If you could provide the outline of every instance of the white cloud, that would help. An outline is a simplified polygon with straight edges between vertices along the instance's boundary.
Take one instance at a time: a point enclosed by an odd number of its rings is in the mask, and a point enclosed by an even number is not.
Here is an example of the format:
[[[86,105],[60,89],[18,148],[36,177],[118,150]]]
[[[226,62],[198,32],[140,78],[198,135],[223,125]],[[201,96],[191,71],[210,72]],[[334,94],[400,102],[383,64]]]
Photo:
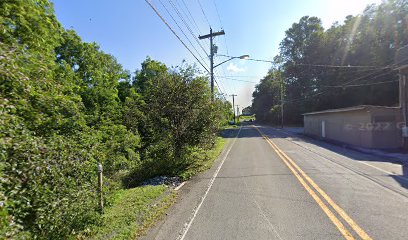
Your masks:
[[[231,72],[237,73],[241,72],[245,72],[245,69],[243,68],[241,68],[236,65],[232,63],[230,63],[227,68],[228,71]]]

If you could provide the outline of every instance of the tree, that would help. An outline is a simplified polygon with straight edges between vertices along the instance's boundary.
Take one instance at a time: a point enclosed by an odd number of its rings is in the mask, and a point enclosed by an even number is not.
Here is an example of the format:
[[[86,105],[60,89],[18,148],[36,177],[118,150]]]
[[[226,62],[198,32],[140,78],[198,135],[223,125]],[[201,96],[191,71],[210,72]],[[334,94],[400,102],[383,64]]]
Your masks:
[[[231,115],[230,107],[222,101],[218,100],[212,102],[207,78],[200,76],[195,68],[184,64],[180,67],[169,69],[162,63],[147,58],[142,65],[142,69],[137,72],[133,85],[134,89],[126,101],[128,108],[126,115],[127,126],[142,133],[143,139],[143,144],[141,152],[143,165],[140,171],[134,174],[130,184],[134,184],[148,177],[159,175],[175,175],[187,167],[195,160],[191,158],[191,153],[198,148],[211,148],[214,143],[214,139],[222,121],[227,122],[226,115]]]
[[[408,0],[389,0],[377,5],[369,5],[361,15],[355,16],[347,16],[343,23],[334,23],[329,29],[324,30],[319,19],[315,17],[303,17],[285,32],[286,36],[280,44],[279,65],[272,68],[282,70],[285,89],[285,122],[298,124],[302,122],[302,113],[364,104],[394,106],[398,104],[398,83],[389,81],[398,79],[396,71],[391,70],[395,54],[398,47],[408,44],[408,18]],[[280,94],[278,88],[268,87],[269,72],[254,92],[253,106],[259,120],[272,121],[278,117],[277,107],[275,97]],[[390,69],[362,68],[345,68],[349,65],[358,66],[376,66],[381,68],[389,65]],[[315,66],[324,65],[344,66],[343,68]]]

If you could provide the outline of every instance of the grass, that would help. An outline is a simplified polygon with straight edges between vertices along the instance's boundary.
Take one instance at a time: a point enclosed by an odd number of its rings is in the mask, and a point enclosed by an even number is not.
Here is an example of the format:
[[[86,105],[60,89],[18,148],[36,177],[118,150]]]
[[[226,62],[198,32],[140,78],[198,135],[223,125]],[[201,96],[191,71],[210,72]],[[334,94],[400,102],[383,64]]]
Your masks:
[[[241,122],[253,120],[254,122],[255,118],[255,115],[250,115],[248,116],[243,115],[239,116],[239,121]]]
[[[183,180],[189,179],[193,176],[200,172],[204,171],[210,168],[221,152],[222,151],[227,140],[221,137],[217,137],[214,148],[213,148],[209,150],[198,150],[193,153],[192,158],[194,159],[194,163],[181,173],[179,175]]]
[[[170,205],[175,202],[176,196],[176,192],[163,185],[158,186],[145,186],[128,189],[122,189],[117,191],[112,198],[111,205],[105,208],[102,224],[93,227],[87,235],[87,239],[116,239],[114,240],[136,239],[144,234],[147,230],[150,227],[162,217],[164,216],[165,212]],[[227,140],[221,137],[217,137],[214,147],[209,150],[197,149],[193,153],[192,157],[195,161],[189,168],[180,173],[180,177],[185,180],[190,178],[194,175],[205,170],[209,169],[222,151]]]
[[[144,234],[147,229],[163,216],[166,210],[175,200],[176,193],[166,186],[161,185],[159,186],[146,186],[129,189],[123,189],[116,192],[111,206],[106,208],[103,218],[103,224],[99,226],[96,226],[91,230],[92,234],[91,239],[113,239],[117,240],[124,239],[135,239]]]

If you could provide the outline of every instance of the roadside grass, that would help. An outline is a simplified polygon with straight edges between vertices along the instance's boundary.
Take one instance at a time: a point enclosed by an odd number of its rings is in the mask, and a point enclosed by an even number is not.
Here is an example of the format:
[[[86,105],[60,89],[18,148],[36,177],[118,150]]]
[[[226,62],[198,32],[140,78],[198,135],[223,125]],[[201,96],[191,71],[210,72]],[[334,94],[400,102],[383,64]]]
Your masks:
[[[232,125],[227,125],[223,127],[223,130],[234,129],[238,128],[239,127],[235,124],[230,124]]]
[[[255,118],[255,115],[251,115],[247,116],[246,115],[242,115],[240,116],[239,117],[239,121],[241,122],[253,120],[254,122]]]
[[[106,239],[119,240],[136,239],[145,234],[148,228],[155,224],[159,220],[163,217],[168,207],[175,202],[177,195],[175,191],[170,189],[163,184],[158,186],[144,186],[128,189],[117,190],[111,198],[110,205],[106,207],[103,216],[103,220],[102,224],[91,228],[84,239]],[[214,147],[209,150],[203,150],[201,149],[194,151],[191,157],[194,159],[194,163],[178,175],[185,181],[198,173],[209,169],[222,151],[227,140],[222,137],[217,137]]]
[[[103,223],[99,226],[95,226],[91,231],[90,239],[111,239],[120,240],[135,239],[144,234],[147,229],[163,216],[167,208],[175,201],[176,193],[163,184],[158,186],[145,186],[128,189],[123,189],[116,192],[113,198],[111,206],[107,207],[103,216]]]
[[[194,158],[194,163],[178,175],[184,180],[190,179],[193,176],[200,172],[204,171],[212,167],[213,164],[223,149],[225,144],[228,141],[222,137],[218,137],[217,136],[215,144],[213,149],[207,150],[199,150],[195,151],[192,155],[192,158]]]

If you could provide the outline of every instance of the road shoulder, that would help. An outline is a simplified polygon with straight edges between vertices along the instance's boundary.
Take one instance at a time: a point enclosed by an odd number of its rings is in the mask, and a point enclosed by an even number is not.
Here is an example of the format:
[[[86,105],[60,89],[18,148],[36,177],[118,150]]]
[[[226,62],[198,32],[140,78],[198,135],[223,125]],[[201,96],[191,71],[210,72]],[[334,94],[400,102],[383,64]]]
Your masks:
[[[144,236],[139,238],[143,240],[156,239],[178,239],[183,233],[184,228],[191,218],[193,211],[200,202],[207,189],[212,177],[228,153],[228,149],[232,148],[233,141],[239,130],[235,128],[231,133],[224,136],[227,140],[227,141],[223,149],[215,161],[211,168],[194,176],[184,184],[184,186],[177,191],[177,197],[175,203],[169,207],[164,218],[158,222],[153,227],[148,230]]]

